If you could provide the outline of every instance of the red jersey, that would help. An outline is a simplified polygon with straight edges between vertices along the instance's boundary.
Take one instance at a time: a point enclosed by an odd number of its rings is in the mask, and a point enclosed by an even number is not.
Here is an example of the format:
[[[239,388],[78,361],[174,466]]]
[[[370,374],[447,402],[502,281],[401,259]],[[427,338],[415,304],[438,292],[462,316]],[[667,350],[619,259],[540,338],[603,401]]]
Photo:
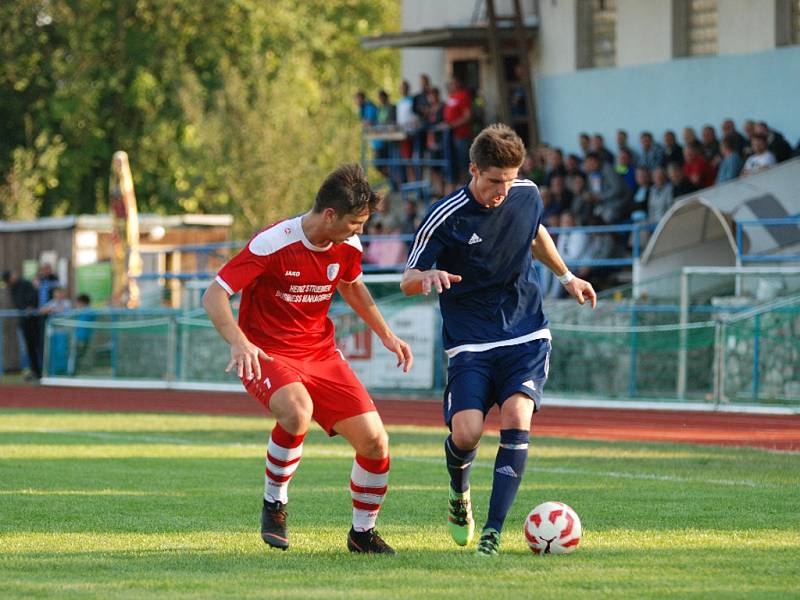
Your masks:
[[[469,91],[462,89],[453,92],[447,99],[443,111],[443,118],[448,124],[452,124],[463,117],[471,108],[472,100]],[[469,138],[472,132],[472,128],[469,121],[454,128],[452,134],[455,139],[462,139]]]
[[[300,216],[275,224],[260,232],[232,259],[219,272],[215,280],[231,295],[242,289],[238,323],[248,339],[268,353],[294,358],[317,360],[328,357],[335,349],[333,323],[327,315],[338,281],[353,282],[361,276],[362,246],[357,235],[340,244],[331,244],[325,248],[314,246],[304,235]]]

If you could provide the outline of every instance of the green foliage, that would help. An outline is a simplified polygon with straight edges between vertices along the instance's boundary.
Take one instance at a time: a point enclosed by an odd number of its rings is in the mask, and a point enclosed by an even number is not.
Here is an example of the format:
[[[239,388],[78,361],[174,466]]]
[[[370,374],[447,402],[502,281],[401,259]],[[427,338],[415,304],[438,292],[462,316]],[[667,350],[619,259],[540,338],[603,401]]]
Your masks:
[[[67,0],[0,2],[0,182],[16,181],[21,175],[56,184],[29,186],[39,215],[102,211],[107,207],[106,187],[112,152],[125,149],[130,157],[140,210],[164,212],[233,212],[242,231],[249,231],[278,216],[308,207],[325,172],[341,162],[358,160],[358,122],[353,101],[354,90],[397,89],[399,58],[394,51],[367,52],[360,47],[360,37],[399,28],[398,0],[208,0],[85,0],[75,3]],[[37,157],[47,156],[47,165],[36,165]],[[45,139],[46,148],[35,146]]]
[[[446,429],[391,428],[392,464],[389,488],[378,529],[398,551],[396,558],[352,556],[344,548],[351,512],[348,482],[353,452],[340,437],[330,438],[315,428],[305,441],[303,459],[290,487],[289,522],[292,547],[287,552],[269,551],[257,535],[265,448],[272,422],[262,418],[153,414],[102,414],[2,410],[0,414],[0,591],[2,598],[52,597],[153,598],[438,598],[471,597],[512,598],[795,597],[800,573],[800,476],[795,455],[748,449],[564,440],[533,437],[527,470],[503,535],[501,556],[488,560],[474,556],[474,545],[461,550],[450,541],[445,525],[447,476],[441,451]],[[576,552],[568,556],[535,557],[526,547],[521,525],[528,510],[545,499],[569,502],[582,519],[584,536]],[[473,468],[472,488],[476,519],[481,526],[487,508],[497,436],[485,436]]]

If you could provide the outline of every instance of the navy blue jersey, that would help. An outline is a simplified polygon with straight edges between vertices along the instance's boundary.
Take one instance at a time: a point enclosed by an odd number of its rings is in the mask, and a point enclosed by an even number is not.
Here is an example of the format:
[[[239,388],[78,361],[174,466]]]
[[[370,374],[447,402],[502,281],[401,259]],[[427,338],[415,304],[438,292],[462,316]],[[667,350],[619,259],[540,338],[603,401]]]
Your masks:
[[[407,264],[408,269],[428,270],[434,267],[462,277],[462,281],[454,284],[440,295],[444,348],[451,357],[463,351],[479,351],[550,337],[541,304],[541,296],[531,253],[531,246],[542,220],[543,206],[537,186],[529,180],[515,179],[503,203],[496,207],[488,209],[477,202],[466,186],[432,205],[417,231]]]

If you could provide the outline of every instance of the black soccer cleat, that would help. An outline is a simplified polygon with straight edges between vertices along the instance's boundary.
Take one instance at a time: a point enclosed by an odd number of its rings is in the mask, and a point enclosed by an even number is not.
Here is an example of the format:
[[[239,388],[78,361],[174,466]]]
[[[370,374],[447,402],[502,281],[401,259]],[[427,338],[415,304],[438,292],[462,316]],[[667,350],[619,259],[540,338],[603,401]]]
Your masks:
[[[287,514],[285,510],[285,504],[277,501],[271,503],[264,500],[263,505],[261,519],[261,536],[264,542],[271,547],[286,550],[289,546],[286,522]]]
[[[382,554],[395,555],[396,553],[381,537],[377,531],[373,528],[363,532],[357,532],[352,527],[348,535],[347,547],[350,552],[372,554]]]

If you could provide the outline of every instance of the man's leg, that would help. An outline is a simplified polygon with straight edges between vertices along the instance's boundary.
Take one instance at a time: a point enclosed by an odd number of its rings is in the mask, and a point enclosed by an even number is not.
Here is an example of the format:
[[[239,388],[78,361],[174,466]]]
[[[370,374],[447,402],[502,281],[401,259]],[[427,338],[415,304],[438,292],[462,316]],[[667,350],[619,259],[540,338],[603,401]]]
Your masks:
[[[481,554],[496,554],[499,543],[499,537],[507,514],[516,496],[524,472],[527,459],[530,424],[534,407],[534,401],[525,394],[515,393],[503,402],[500,413],[501,419],[500,442],[494,466],[493,483],[487,520],[484,526],[478,550]]]
[[[352,527],[348,536],[347,548],[352,552],[395,554],[394,550],[385,542],[375,530],[376,521],[387,490],[390,461],[389,455],[388,436],[378,413],[371,411],[344,419],[334,424],[334,430],[348,440],[355,450],[356,454],[351,472],[350,484],[353,510]]]
[[[298,466],[302,455],[303,441],[309,426],[313,409],[311,399],[304,385],[295,381],[284,386],[273,393],[269,400],[269,407],[277,422],[271,433],[267,452],[265,478],[264,501],[262,511],[261,533],[263,541],[273,547],[285,550],[288,546],[288,537],[286,527],[286,514],[285,507],[288,501],[288,485]]]
[[[453,414],[450,422],[452,431],[444,443],[447,470],[450,476],[448,529],[454,541],[461,546],[468,545],[474,534],[474,521],[472,515],[470,488],[469,481],[472,463],[477,453],[477,449],[483,429],[484,417],[482,410],[466,409]]]

